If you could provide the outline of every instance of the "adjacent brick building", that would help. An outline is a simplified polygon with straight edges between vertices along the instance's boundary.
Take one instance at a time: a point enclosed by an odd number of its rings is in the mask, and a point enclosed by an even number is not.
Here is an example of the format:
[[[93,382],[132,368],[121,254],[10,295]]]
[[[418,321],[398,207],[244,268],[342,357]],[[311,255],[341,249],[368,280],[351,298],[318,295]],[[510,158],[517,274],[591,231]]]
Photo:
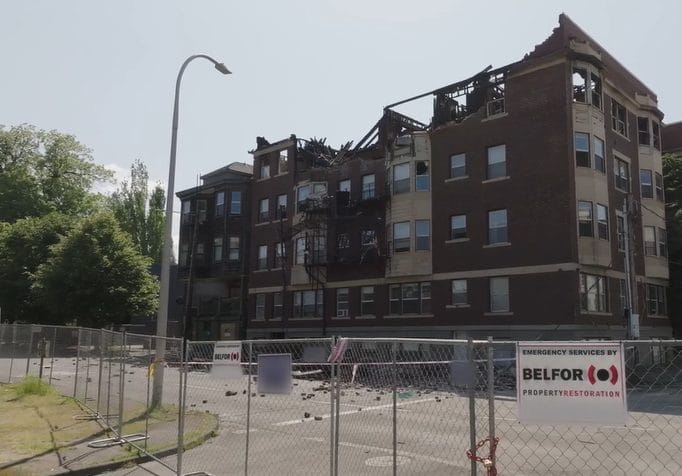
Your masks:
[[[180,235],[178,265],[178,277],[185,285],[184,303],[185,311],[184,335],[193,340],[210,339],[234,339],[244,335],[247,323],[246,307],[250,220],[249,186],[251,181],[252,169],[251,165],[236,162],[202,176],[200,186],[176,193],[181,201]]]
[[[259,338],[334,335],[527,338],[558,339],[627,336],[629,314],[639,315],[628,328],[644,337],[669,337],[671,332],[666,303],[668,270],[661,154],[661,119],[656,95],[564,14],[551,35],[520,61],[496,69],[489,68],[467,79],[410,99],[433,98],[433,117],[423,123],[395,111],[406,100],[386,107],[378,123],[353,148],[350,143],[336,150],[317,140],[306,141],[295,136],[273,143],[259,137],[253,154],[254,173],[250,188],[248,299],[245,312],[247,336]]]

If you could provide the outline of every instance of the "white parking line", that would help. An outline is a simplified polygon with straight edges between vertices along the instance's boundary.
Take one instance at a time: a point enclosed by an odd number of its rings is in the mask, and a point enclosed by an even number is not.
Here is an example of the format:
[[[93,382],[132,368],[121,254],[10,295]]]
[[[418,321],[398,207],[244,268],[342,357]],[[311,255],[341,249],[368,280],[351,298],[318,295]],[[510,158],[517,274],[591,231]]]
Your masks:
[[[360,407],[356,409],[339,412],[339,415],[347,415],[370,411],[378,410],[392,407],[393,403],[388,403],[388,404],[365,407]],[[311,418],[309,419],[298,419],[274,423],[273,426],[284,426],[298,424],[312,421],[316,421]],[[420,403],[434,401],[436,398],[424,399],[397,403],[396,406],[400,407]],[[318,419],[327,419],[331,417],[331,414],[326,414],[318,417]]]

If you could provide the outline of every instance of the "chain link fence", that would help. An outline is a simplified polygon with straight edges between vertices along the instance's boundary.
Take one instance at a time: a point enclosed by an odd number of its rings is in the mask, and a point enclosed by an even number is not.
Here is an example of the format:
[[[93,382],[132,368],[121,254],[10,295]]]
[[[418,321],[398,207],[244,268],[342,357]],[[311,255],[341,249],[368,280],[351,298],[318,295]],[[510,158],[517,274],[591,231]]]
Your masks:
[[[624,341],[628,420],[624,425],[584,424],[530,424],[519,421],[517,406],[517,342],[417,339],[337,338],[237,341],[219,344],[230,365],[215,365],[216,342],[186,342],[176,339],[76,327],[0,324],[0,382],[17,382],[26,376],[39,376],[63,394],[73,396],[83,407],[83,418],[98,419],[111,436],[97,444],[131,444],[143,454],[154,455],[176,475],[200,471],[210,474],[472,474],[635,474],[682,475],[682,340]],[[276,389],[270,388],[266,362],[274,356],[287,362],[286,380]],[[157,402],[153,402],[154,382],[163,373],[163,386]]]

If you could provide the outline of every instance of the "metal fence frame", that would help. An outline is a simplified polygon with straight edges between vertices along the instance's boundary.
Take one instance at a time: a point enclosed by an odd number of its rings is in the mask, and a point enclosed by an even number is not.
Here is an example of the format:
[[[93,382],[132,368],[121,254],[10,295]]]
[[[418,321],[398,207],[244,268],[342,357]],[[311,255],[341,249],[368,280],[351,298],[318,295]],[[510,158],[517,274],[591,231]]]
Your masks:
[[[622,341],[626,352],[628,408],[633,425],[599,430],[599,444],[615,453],[598,456],[580,441],[580,434],[597,435],[581,425],[531,427],[518,421],[515,412],[515,341],[375,338],[346,338],[255,340],[240,341],[242,378],[230,386],[242,391],[232,400],[212,398],[236,394],[220,380],[210,378],[214,341],[188,341],[100,329],[3,323],[0,327],[0,382],[13,382],[34,374],[78,401],[84,412],[81,418],[97,420],[114,436],[91,443],[96,447],[127,443],[181,476],[185,467],[197,472],[204,463],[185,452],[185,436],[192,431],[193,399],[204,396],[227,415],[223,425],[233,425],[236,453],[216,455],[230,460],[235,472],[262,474],[263,463],[252,452],[264,441],[254,426],[273,425],[268,413],[291,417],[311,398],[305,392],[266,399],[256,396],[258,356],[265,353],[291,353],[294,371],[304,377],[295,384],[301,390],[319,387],[315,404],[327,409],[315,437],[329,457],[309,471],[319,474],[352,474],[354,461],[346,456],[349,446],[342,438],[359,435],[363,424],[342,406],[351,406],[354,396],[364,402],[385,397],[386,415],[370,417],[379,422],[376,436],[386,442],[387,464],[395,476],[401,471],[401,461],[407,453],[399,447],[405,434],[414,443],[422,427],[400,415],[404,394],[430,394],[424,415],[433,418],[442,407],[464,419],[463,428],[441,444],[419,450],[432,456],[420,470],[434,472],[440,462],[456,459],[459,470],[474,475],[487,473],[484,464],[510,475],[557,470],[582,471],[561,450],[577,456],[591,473],[650,471],[660,474],[682,474],[682,423],[682,399],[682,340],[650,340]],[[150,380],[158,365],[167,369],[163,403],[177,408],[177,443],[174,456],[159,458],[149,451],[150,423]],[[280,445],[294,444],[305,432],[293,426],[277,440]],[[131,412],[143,411],[145,429],[129,433]],[[634,449],[633,441],[638,440],[635,430],[645,432],[650,445]],[[153,361],[157,344],[168,349],[163,362]],[[630,450],[625,461],[617,461],[617,453],[625,448]],[[541,441],[537,455],[528,452]],[[448,398],[447,406],[434,404]],[[452,380],[461,371],[461,382]],[[501,445],[494,451],[499,436]]]

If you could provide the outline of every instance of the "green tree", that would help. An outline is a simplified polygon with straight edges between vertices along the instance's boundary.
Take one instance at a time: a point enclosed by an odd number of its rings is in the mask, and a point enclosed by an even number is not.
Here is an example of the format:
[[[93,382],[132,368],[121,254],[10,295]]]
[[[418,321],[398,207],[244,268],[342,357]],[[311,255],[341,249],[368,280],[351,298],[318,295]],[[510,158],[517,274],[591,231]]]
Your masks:
[[[91,191],[92,186],[97,182],[110,180],[112,176],[111,172],[93,162],[90,150],[78,142],[74,136],[53,131],[44,131],[28,125],[6,128],[0,125],[0,221],[13,222],[21,218],[44,215],[51,212],[57,212],[69,215],[84,215],[90,213],[99,206],[101,197]]]
[[[150,194],[148,185],[149,179],[146,166],[138,158],[131,166],[129,180],[124,181],[119,189],[113,193],[109,200],[110,208],[124,231],[128,232],[140,253],[151,258],[153,262],[157,264],[161,262],[161,254],[163,235],[165,196],[165,192],[161,186],[157,185]]]
[[[122,231],[113,215],[102,213],[83,219],[72,232],[52,248],[52,256],[39,267],[34,277],[33,290],[38,301],[49,307],[54,322],[73,322],[79,325],[93,327],[103,327],[109,324],[120,324],[129,322],[132,317],[151,314],[156,311],[158,303],[158,283],[148,270],[150,260],[138,253],[128,235]]]
[[[668,247],[669,269],[668,311],[677,336],[682,336],[682,156],[668,154],[663,156],[663,165],[665,188],[667,241]]]
[[[40,265],[46,261],[50,255],[50,248],[61,240],[72,228],[74,219],[54,212],[42,217],[32,217],[19,220],[12,224],[6,223],[0,223],[0,304],[2,308],[4,317],[14,320],[29,322],[45,322],[49,315],[44,306],[33,299],[31,288],[34,274]]]

